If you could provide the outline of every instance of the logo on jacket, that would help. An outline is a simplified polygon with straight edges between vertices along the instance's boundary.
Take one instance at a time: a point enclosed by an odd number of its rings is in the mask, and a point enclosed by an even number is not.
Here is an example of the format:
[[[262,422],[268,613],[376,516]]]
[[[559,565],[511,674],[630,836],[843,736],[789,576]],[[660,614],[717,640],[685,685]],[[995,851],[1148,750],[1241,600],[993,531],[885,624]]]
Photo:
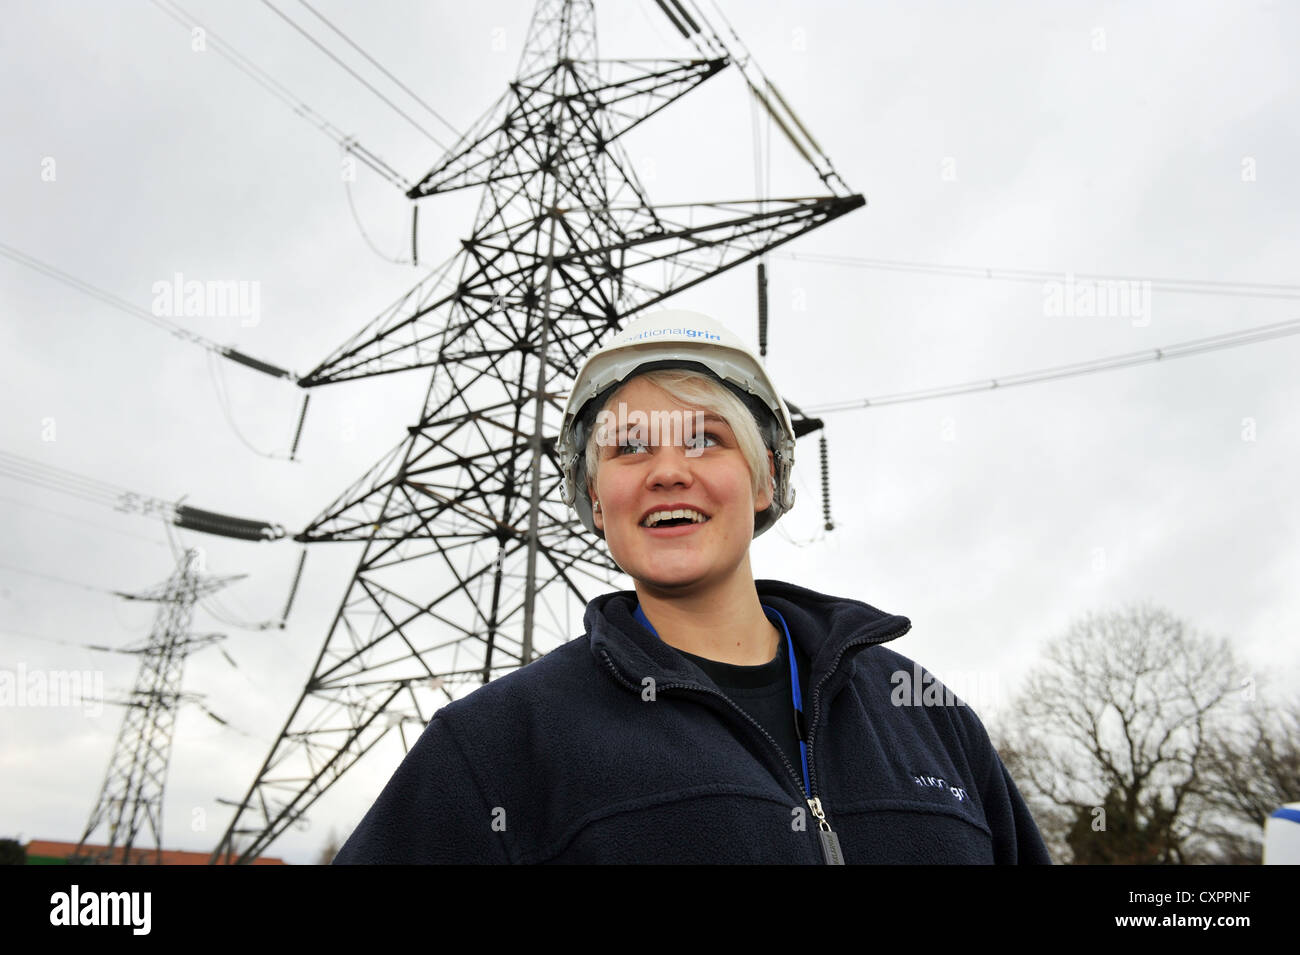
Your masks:
[[[963,788],[951,785],[944,778],[931,776],[913,775],[914,782],[918,785],[931,788],[947,789],[950,794],[960,802],[969,798],[967,791]]]

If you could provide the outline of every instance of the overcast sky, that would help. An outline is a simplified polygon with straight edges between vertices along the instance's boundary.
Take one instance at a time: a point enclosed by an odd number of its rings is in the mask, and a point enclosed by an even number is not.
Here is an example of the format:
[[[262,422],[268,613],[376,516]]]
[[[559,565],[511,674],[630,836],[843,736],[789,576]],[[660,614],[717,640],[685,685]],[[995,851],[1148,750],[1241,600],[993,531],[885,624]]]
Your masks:
[[[1283,3],[757,3],[720,2],[726,17],[866,206],[770,256],[770,372],[789,398],[805,407],[938,386],[1148,349],[1299,318],[1297,298],[1153,291],[1143,315],[1055,315],[1044,283],[1001,280],[1003,269],[1250,283],[1295,283],[1300,250],[1299,6]],[[835,532],[822,534],[816,442],[799,447],[796,509],[754,546],[754,572],[861,599],[914,621],[897,648],[947,679],[993,726],[1044,645],[1084,614],[1150,601],[1205,633],[1229,638],[1272,699],[1300,690],[1300,503],[1300,336],[1050,383],[826,415]],[[1,40],[0,241],[148,310],[155,282],[185,278],[258,282],[260,318],[179,318],[200,334],[304,374],[426,273],[408,266],[410,201],[365,169],[345,193],[336,144],[220,56],[191,49],[191,35],[151,2],[8,2]],[[0,257],[0,350],[4,363],[0,450],[163,499],[302,528],[400,439],[422,410],[427,370],[316,388],[295,464],[256,452],[286,453],[302,397],[297,387],[242,369],[20,265]],[[130,691],[136,659],[84,649],[86,643],[126,646],[147,636],[156,608],[103,594],[148,589],[173,572],[174,555],[159,522],[5,478],[0,481],[0,665],[13,672],[98,671],[110,699]],[[200,610],[193,629],[228,633],[224,646],[191,657],[184,681],[229,728],[188,706],[177,720],[165,807],[166,847],[210,851],[230,818],[217,799],[242,797],[304,685],[362,550],[360,544],[315,545],[286,630],[238,630]],[[532,9],[528,2],[313,4],[460,130],[472,123],[513,79]],[[755,183],[754,109],[735,70],[721,74],[629,135],[626,147],[655,202],[818,194],[823,187],[770,125],[770,182]],[[0,709],[0,836],[77,840],[98,795],[123,710],[14,706]],[[260,3],[184,0],[184,10],[413,182],[436,163],[440,149]],[[209,573],[248,575],[220,593],[218,611],[243,622],[278,619],[300,551],[294,542],[248,543],[180,532],[176,542],[204,546]],[[294,862],[313,862],[331,833],[348,834],[401,759],[396,742],[372,753],[269,850]],[[681,57],[693,54],[650,0],[597,4],[601,56]],[[745,265],[674,302],[719,316],[749,341],[756,337],[753,268]],[[420,213],[422,263],[443,260],[470,229],[478,193],[426,199]],[[446,143],[453,135],[320,27],[303,5],[276,2]],[[787,251],[985,268],[994,278],[862,268],[790,258]]]

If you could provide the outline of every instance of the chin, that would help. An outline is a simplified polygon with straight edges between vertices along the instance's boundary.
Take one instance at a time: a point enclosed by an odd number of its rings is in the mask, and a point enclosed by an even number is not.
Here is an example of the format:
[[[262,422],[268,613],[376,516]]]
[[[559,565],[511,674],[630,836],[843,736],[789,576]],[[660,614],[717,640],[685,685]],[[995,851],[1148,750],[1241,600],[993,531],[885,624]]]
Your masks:
[[[631,575],[638,585],[664,594],[683,595],[694,594],[725,586],[727,582],[740,572],[739,567],[727,572],[721,572],[715,569],[678,569],[674,571],[659,568],[638,576]]]

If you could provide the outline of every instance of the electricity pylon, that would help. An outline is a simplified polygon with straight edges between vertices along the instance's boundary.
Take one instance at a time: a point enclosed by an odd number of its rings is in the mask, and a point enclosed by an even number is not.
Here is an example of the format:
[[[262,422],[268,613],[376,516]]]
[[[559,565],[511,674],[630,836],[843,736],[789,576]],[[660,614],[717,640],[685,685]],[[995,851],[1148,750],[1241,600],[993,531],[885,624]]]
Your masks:
[[[222,634],[191,634],[189,630],[196,601],[245,576],[202,577],[202,551],[190,548],[180,557],[176,569],[166,581],[143,593],[121,595],[134,600],[155,601],[160,604],[147,644],[122,651],[140,655],[140,665],[131,696],[124,702],[126,713],[117,738],[103,787],[72,860],[91,863],[130,862],[139,831],[147,826],[155,862],[161,862],[163,832],[162,817],[165,786],[177,709],[183,700],[181,689],[185,659],[190,653],[224,638]],[[92,852],[84,847],[102,824],[107,827],[107,843]]]
[[[505,97],[407,193],[416,200],[472,186],[484,189],[474,227],[455,258],[404,295],[300,381],[304,388],[427,366],[433,372],[421,413],[402,441],[297,536],[300,541],[362,541],[364,550],[304,690],[213,855],[213,861],[244,862],[257,856],[386,734],[425,726],[436,708],[574,636],[581,626],[570,614],[611,582],[618,571],[600,542],[587,534],[562,503],[554,442],[565,396],[582,358],[630,316],[865,204],[850,192],[772,86],[760,87],[752,63],[730,56],[716,33],[673,1],[673,23],[703,54],[693,59],[598,60],[592,0],[539,0],[516,78]],[[652,205],[634,172],[619,137],[733,64],[832,194],[814,197]],[[439,287],[456,270],[448,293]]]

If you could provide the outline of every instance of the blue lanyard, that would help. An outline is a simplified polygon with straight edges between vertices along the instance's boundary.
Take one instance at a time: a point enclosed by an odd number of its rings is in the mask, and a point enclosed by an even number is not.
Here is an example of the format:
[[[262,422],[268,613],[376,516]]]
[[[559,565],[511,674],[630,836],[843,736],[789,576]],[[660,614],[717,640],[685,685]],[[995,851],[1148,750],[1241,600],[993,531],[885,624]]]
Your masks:
[[[785,638],[789,662],[792,687],[792,696],[795,713],[796,734],[799,745],[806,794],[812,793],[808,765],[806,734],[804,728],[802,699],[797,666],[792,640],[785,620],[779,612],[769,606],[761,605],[764,612],[773,623],[779,623]],[[639,603],[633,615],[638,622],[658,638],[658,633],[645,615]]]

